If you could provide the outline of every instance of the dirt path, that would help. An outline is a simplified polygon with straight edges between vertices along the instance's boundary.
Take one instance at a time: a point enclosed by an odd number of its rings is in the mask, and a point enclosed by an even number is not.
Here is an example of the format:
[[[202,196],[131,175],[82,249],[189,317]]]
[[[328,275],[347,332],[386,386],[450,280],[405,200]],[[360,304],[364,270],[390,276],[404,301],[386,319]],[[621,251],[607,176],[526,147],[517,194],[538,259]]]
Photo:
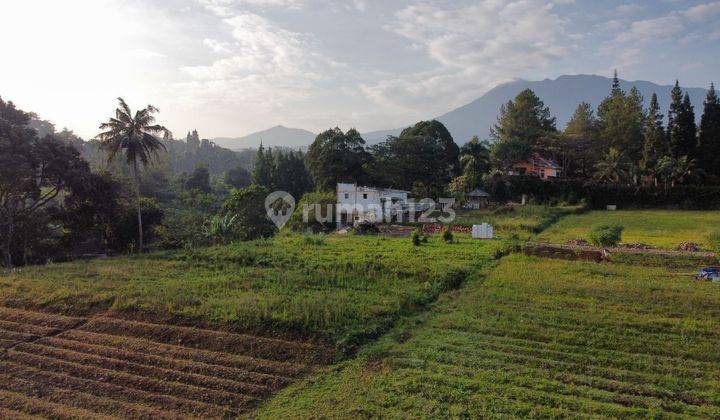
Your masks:
[[[0,416],[19,418],[43,417],[60,418],[178,418],[195,417],[210,418],[233,417],[251,409],[274,392],[330,360],[333,354],[330,349],[310,343],[203,329],[127,320],[103,315],[90,318],[71,317],[0,307]]]

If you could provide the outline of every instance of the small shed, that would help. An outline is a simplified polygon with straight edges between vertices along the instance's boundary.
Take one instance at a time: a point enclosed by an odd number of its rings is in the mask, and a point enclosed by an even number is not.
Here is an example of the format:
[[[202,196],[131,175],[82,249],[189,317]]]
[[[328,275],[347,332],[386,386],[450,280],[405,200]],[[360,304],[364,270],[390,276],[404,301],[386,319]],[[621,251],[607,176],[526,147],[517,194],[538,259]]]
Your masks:
[[[475,209],[481,209],[487,207],[490,198],[490,194],[480,189],[476,189],[466,194],[467,201],[465,205],[466,208]]]

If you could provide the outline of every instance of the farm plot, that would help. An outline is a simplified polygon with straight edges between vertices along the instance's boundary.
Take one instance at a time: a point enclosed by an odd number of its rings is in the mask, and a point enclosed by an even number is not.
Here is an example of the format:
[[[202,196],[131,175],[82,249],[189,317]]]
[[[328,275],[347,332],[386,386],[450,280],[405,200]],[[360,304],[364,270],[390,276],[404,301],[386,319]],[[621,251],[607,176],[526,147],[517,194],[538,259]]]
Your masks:
[[[284,416],[327,418],[368,417],[424,418],[429,417],[683,417],[720,418],[720,288],[713,284],[696,282],[691,276],[665,269],[542,259],[515,254],[503,259],[482,278],[469,281],[462,289],[439,300],[433,310],[386,335],[383,339],[367,348],[356,360],[346,362],[342,367],[291,386],[261,409],[258,418],[280,418]]]
[[[710,235],[714,233],[716,238],[720,238],[720,212],[716,211],[649,210],[624,210],[622,211],[592,211],[584,214],[567,216],[538,236],[539,241],[554,243],[564,243],[570,240],[579,239],[588,239],[588,235],[593,227],[601,225],[619,225],[624,227],[622,242],[629,243],[643,243],[660,248],[671,249],[684,242],[691,242],[699,244],[702,248],[714,251],[718,244],[714,243],[717,239],[710,239]]]
[[[60,418],[175,418],[182,417],[225,418],[239,415],[256,406],[258,402],[333,358],[332,349],[311,343],[127,320],[102,316],[87,318],[58,316],[0,307],[0,415],[4,418],[34,416]]]

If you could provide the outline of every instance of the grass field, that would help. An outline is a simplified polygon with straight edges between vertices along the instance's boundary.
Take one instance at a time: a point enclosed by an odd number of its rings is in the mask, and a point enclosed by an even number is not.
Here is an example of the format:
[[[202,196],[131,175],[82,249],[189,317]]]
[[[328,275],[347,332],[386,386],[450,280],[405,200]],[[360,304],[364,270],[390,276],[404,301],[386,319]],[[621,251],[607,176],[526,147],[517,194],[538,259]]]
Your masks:
[[[663,269],[537,259],[514,254],[501,260],[483,279],[478,277],[441,299],[430,313],[408,322],[368,348],[357,358],[287,389],[261,410],[260,418],[297,417],[477,417],[481,416],[562,417],[645,417],[686,415],[709,418],[720,416],[720,288],[713,284],[695,282],[692,277]]]
[[[587,239],[589,231],[595,226],[605,224],[617,224],[624,227],[622,241],[626,243],[644,243],[658,247],[670,249],[683,242],[695,242],[706,248],[711,246],[707,238],[709,233],[720,231],[720,211],[637,210],[625,210],[623,211],[592,211],[584,214],[567,216],[538,236],[538,240],[555,243],[563,243],[573,239]]]
[[[518,233],[531,233],[541,231],[561,218],[576,211],[578,207],[571,206],[559,207],[552,207],[536,205],[516,206],[513,211],[503,211],[503,209],[489,210],[467,210],[461,209],[457,211],[456,218],[453,224],[468,226],[485,222],[493,225],[496,230],[503,233],[513,232]]]
[[[410,314],[437,298],[441,292],[458,286],[470,272],[483,265],[497,245],[493,242],[480,242],[464,238],[453,244],[446,244],[436,237],[419,247],[414,247],[408,238],[386,238],[334,235],[310,238],[296,235],[288,235],[266,240],[173,253],[67,263],[19,269],[0,278],[0,304],[50,310],[64,314],[85,315],[109,309],[116,312],[149,314],[167,318],[216,322],[236,329],[286,331],[308,335],[321,335],[343,345],[353,345],[386,330],[399,316]]]

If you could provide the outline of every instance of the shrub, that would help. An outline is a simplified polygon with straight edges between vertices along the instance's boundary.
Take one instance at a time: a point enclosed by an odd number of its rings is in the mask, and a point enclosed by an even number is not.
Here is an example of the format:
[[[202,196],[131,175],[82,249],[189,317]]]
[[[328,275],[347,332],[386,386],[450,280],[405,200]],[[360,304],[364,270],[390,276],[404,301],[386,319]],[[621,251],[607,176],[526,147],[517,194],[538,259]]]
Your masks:
[[[420,246],[421,242],[420,234],[416,231],[413,231],[411,235],[411,240],[414,246]]]
[[[447,243],[451,243],[453,240],[453,235],[451,231],[451,227],[449,226],[443,231],[442,235],[442,239]]]
[[[596,246],[609,247],[616,246],[620,242],[623,229],[623,226],[613,225],[614,226],[607,225],[601,225],[592,229],[589,235],[590,242]]]

